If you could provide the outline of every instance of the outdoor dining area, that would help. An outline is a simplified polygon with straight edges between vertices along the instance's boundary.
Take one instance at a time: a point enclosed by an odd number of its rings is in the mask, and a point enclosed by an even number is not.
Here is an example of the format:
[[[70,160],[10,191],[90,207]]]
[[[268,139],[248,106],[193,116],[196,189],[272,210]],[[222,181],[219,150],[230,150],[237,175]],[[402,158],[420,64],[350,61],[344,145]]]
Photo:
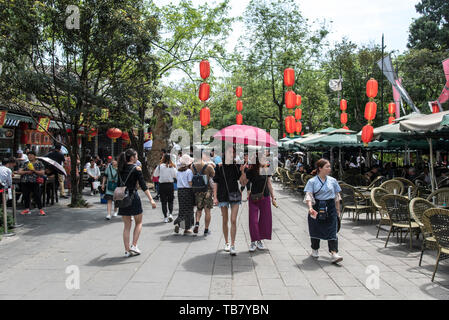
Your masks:
[[[413,249],[414,239],[420,242],[421,253],[417,264],[421,266],[424,254],[432,250],[436,251],[436,261],[432,279],[432,283],[441,261],[449,258],[449,202],[448,165],[446,160],[436,166],[435,152],[447,152],[449,137],[449,111],[430,115],[414,114],[398,119],[394,123],[375,129],[373,141],[368,144],[361,143],[361,132],[330,128],[315,134],[290,140],[286,145],[287,139],[279,143],[284,153],[296,155],[304,165],[313,165],[314,154],[321,152],[320,156],[328,157],[333,169],[333,175],[339,182],[341,189],[342,207],[342,219],[347,219],[356,225],[364,216],[369,223],[376,223],[377,229],[376,238],[385,237],[385,249],[395,236],[398,243],[405,243],[409,250]],[[312,172],[291,170],[279,166],[274,177],[285,189],[296,193],[301,198],[304,194],[303,190],[309,179],[313,177]],[[382,161],[376,161],[377,157],[372,157],[375,152],[380,153],[386,158],[401,154],[403,159],[396,158],[402,163],[402,169],[398,166],[392,175],[383,166]],[[354,158],[361,159],[362,153],[367,155],[365,166],[348,166],[344,164],[345,155],[353,154]],[[424,180],[421,170],[412,176],[407,169],[422,168],[429,171],[429,176]],[[378,175],[372,179],[364,172],[363,168],[374,168]],[[415,163],[411,161],[411,154],[416,154]],[[422,156],[428,156],[428,161],[423,161]],[[418,165],[419,159],[423,162]]]

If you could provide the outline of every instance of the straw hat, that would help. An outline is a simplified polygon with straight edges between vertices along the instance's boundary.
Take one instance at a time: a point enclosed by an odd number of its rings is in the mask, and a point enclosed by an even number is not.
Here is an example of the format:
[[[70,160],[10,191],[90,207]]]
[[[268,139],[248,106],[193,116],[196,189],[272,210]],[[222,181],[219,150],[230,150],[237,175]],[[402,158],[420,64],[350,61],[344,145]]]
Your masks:
[[[192,164],[194,160],[194,159],[189,156],[188,154],[185,154],[181,157],[180,161],[181,165],[188,166]]]

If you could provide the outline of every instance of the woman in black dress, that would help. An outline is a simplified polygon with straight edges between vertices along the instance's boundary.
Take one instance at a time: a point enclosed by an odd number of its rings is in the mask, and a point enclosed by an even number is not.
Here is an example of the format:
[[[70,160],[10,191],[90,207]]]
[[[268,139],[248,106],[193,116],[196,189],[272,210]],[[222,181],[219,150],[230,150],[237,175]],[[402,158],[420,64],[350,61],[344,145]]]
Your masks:
[[[119,209],[118,215],[122,216],[124,223],[124,228],[123,237],[125,248],[125,256],[127,257],[140,254],[141,253],[137,246],[137,242],[139,238],[142,228],[142,212],[143,214],[142,204],[137,189],[137,181],[151,203],[153,209],[156,209],[156,204],[152,198],[144,179],[141,168],[136,165],[138,159],[136,150],[128,149],[120,155],[118,164],[119,174],[121,185],[126,185],[130,195],[133,197],[132,204],[128,207]],[[134,217],[135,222],[135,226],[133,234],[133,241],[130,247],[130,233],[132,222],[131,217]]]

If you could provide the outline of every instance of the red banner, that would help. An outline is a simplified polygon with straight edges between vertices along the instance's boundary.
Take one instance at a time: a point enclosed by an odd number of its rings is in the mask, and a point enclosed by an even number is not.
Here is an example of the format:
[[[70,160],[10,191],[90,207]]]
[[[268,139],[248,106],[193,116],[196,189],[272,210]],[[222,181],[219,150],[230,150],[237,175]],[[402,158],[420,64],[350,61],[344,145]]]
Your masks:
[[[22,140],[23,144],[40,145],[53,145],[52,140],[50,136],[48,134],[40,132],[37,130],[25,130],[23,134],[23,136]]]
[[[4,126],[3,125],[5,124],[6,119],[7,111],[0,111],[0,128]]]

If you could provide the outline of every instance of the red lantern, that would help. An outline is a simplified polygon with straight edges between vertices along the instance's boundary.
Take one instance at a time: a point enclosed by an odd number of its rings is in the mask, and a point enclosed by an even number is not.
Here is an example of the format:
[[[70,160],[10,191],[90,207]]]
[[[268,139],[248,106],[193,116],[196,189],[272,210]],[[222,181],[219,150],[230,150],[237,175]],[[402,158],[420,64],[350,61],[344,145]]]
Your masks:
[[[129,141],[130,139],[128,132],[123,132],[121,136],[122,139],[126,141]]]
[[[349,130],[349,127],[345,126],[344,125],[343,129],[348,130]]]
[[[241,125],[243,122],[243,118],[241,113],[239,113],[238,115],[237,113],[236,120],[237,125]]]
[[[389,118],[388,123],[391,124],[395,121],[396,118],[392,116],[390,117]]]
[[[373,133],[374,129],[371,125],[367,125],[363,127],[362,132],[362,140],[366,145],[370,142],[371,142],[373,138]]]
[[[286,132],[290,134],[292,134],[294,133],[296,129],[296,125],[295,118],[292,116],[287,116],[285,120],[285,124]]]
[[[200,120],[201,124],[203,127],[207,126],[210,122],[210,109],[207,107],[205,107],[201,109],[200,114]]]
[[[88,141],[91,141],[92,137],[94,137],[98,135],[98,130],[94,128],[92,128],[89,130],[88,137]]]
[[[297,107],[301,106],[302,100],[302,99],[301,95],[296,95],[296,105]]]
[[[391,115],[395,113],[396,108],[396,104],[394,103],[390,103],[388,107],[388,113]]]
[[[374,79],[372,78],[367,82],[366,93],[369,98],[374,98],[377,96],[378,92],[378,82]]]
[[[347,100],[343,99],[340,101],[340,107],[341,111],[346,111],[347,109]]]
[[[292,68],[288,68],[284,70],[284,85],[287,87],[291,87],[294,85],[295,79],[295,72]]]
[[[204,60],[200,62],[200,74],[201,78],[205,80],[206,79],[210,76],[210,63],[206,60]]]
[[[365,111],[365,119],[366,119],[369,121],[375,120],[374,119],[376,115],[377,109],[377,105],[375,102],[371,101],[366,104]]]
[[[116,142],[116,139],[120,138],[122,135],[122,131],[119,129],[115,128],[111,128],[107,130],[107,136],[115,142]]]
[[[346,125],[348,121],[348,114],[346,113],[341,113],[340,118],[341,123]]]
[[[439,107],[437,103],[433,103],[432,106],[432,112],[433,114],[437,113],[441,112],[440,111]]]
[[[285,94],[285,104],[288,109],[292,109],[295,108],[296,100],[296,94],[292,91],[287,91]]]
[[[242,95],[242,87],[238,86],[236,89],[236,95],[239,99]]]
[[[210,96],[210,88],[209,84],[205,83],[201,83],[199,91],[199,99],[204,102],[208,100]]]
[[[284,138],[286,138],[286,134],[284,132],[283,137]]]
[[[296,130],[295,130],[298,135],[301,133],[302,129],[302,124],[299,120],[297,123],[296,121]]]
[[[237,112],[241,112],[243,109],[243,102],[241,100],[237,100],[236,107]]]
[[[304,136],[304,132],[301,132],[301,136]]]
[[[301,120],[302,116],[302,109],[298,108],[295,110],[295,119],[297,120]]]

